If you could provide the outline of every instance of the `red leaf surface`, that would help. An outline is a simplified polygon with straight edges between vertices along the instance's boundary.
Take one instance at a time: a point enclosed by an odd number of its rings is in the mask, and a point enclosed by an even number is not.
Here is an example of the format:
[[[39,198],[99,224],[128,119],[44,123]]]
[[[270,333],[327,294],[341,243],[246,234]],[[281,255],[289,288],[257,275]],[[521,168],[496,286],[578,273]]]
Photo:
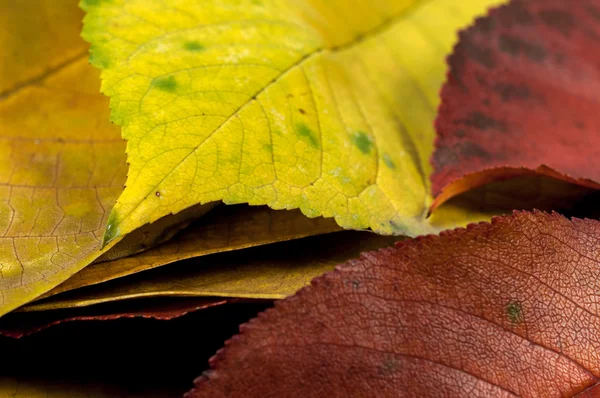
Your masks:
[[[507,217],[449,232],[398,243],[396,247],[368,253],[319,278],[296,295],[280,302],[240,328],[241,332],[210,360],[213,369],[196,380],[196,386],[186,397],[403,397],[558,397],[575,396],[585,390],[586,397],[599,396],[597,384],[600,370],[600,221],[569,219],[557,214],[519,212]]]
[[[179,298],[174,300],[153,300],[145,299],[128,302],[119,302],[117,307],[113,303],[96,305],[89,307],[71,309],[28,312],[14,312],[0,318],[0,334],[7,337],[18,338],[29,335],[55,325],[67,322],[82,321],[113,320],[123,318],[150,318],[160,320],[169,320],[203,309],[225,304],[231,301],[220,298]]]
[[[514,0],[507,5],[491,10],[488,16],[477,20],[474,26],[460,33],[460,40],[448,61],[450,68],[447,81],[441,92],[442,101],[436,123],[438,137],[432,161],[434,168],[432,179],[433,194],[437,196],[433,209],[451,197],[486,183],[534,173],[546,175],[596,189],[600,188],[600,73],[600,0]]]

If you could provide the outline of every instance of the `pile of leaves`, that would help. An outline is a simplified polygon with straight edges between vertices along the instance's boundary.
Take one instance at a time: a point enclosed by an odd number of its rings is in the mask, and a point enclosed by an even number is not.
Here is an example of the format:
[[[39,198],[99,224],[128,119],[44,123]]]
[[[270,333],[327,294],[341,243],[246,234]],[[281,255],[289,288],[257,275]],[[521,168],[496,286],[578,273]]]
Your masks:
[[[210,360],[210,367],[195,382],[187,397],[296,396],[600,397],[600,223],[593,219],[600,187],[600,0],[9,0],[0,4],[0,355],[8,364],[21,360],[3,341],[23,342],[61,327],[91,319],[118,322],[134,331],[135,319],[150,318],[196,332],[195,345],[203,345],[202,329],[208,328],[197,316],[206,316],[215,331],[217,346],[233,333],[230,328],[283,298],[241,327]],[[183,391],[166,388],[140,391],[114,389],[102,382],[75,385],[53,376],[49,382],[27,375],[0,374],[0,397],[180,396]],[[152,340],[152,351],[186,335]],[[206,357],[195,358],[198,374],[206,369]],[[249,304],[253,310],[240,317],[238,309]]]

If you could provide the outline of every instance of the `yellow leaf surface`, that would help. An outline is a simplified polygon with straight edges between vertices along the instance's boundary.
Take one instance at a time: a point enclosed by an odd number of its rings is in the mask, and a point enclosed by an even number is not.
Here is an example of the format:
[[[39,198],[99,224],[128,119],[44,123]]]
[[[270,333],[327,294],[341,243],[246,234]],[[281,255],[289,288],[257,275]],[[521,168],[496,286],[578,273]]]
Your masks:
[[[0,63],[0,97],[6,96],[11,92],[23,86],[31,84],[31,80],[38,81],[46,75],[77,59],[82,59],[88,51],[88,46],[80,37],[82,12],[73,6],[73,0],[55,0],[50,1],[32,0],[25,1],[17,0],[3,0],[0,6],[0,38],[2,59]]]
[[[433,121],[438,103],[438,93],[445,76],[445,58],[455,41],[457,30],[500,0],[351,0],[212,0],[201,2],[190,0],[165,1],[155,0],[83,0],[82,6],[87,12],[83,34],[92,44],[91,63],[103,69],[103,92],[111,97],[112,121],[122,126],[130,167],[126,188],[111,213],[104,238],[105,243],[172,212],[178,212],[197,203],[212,202],[266,204],[274,209],[299,208],[308,217],[333,217],[345,229],[372,229],[378,233],[413,235],[432,232],[479,219],[487,215],[452,207],[433,225],[425,218],[431,200],[428,179],[431,169],[428,160],[433,147]]]
[[[0,8],[0,37],[2,41],[2,57],[0,61],[0,87],[5,90],[0,99],[0,316],[40,295],[63,281],[100,255],[99,247],[109,210],[122,190],[126,171],[124,144],[117,129],[108,122],[108,100],[98,93],[99,73],[88,64],[85,50],[87,46],[78,36],[83,14],[73,1],[33,1],[1,1]]]
[[[173,239],[137,255],[99,263],[87,267],[41,297],[43,298],[67,291],[107,281],[182,260],[221,252],[237,250],[251,247],[338,231],[340,227],[331,219],[317,218],[309,219],[296,210],[288,211],[274,211],[265,206],[253,207],[237,205],[239,206],[222,206],[203,218],[197,223],[184,230]]]
[[[302,287],[310,283],[313,278],[333,269],[336,265],[357,257],[361,252],[373,250],[390,245],[399,238],[391,236],[380,236],[369,232],[343,231],[322,236],[312,237],[203,257],[141,273],[132,276],[69,292],[30,304],[22,308],[23,312],[78,307],[134,298],[165,296],[208,296],[263,299],[280,299],[293,294]]]

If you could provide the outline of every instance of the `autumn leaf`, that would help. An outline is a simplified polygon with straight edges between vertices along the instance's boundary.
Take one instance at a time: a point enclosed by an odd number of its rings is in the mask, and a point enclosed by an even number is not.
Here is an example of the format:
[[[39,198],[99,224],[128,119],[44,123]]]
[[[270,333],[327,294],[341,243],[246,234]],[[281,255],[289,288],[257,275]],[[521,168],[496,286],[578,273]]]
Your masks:
[[[130,166],[125,190],[111,212],[104,240],[105,244],[169,213],[176,213],[192,205],[217,201],[269,206],[274,209],[298,208],[308,217],[333,217],[345,229],[371,229],[382,234],[417,235],[480,219],[486,215],[461,209],[434,227],[425,219],[431,199],[428,180],[434,133],[432,126],[445,69],[444,58],[455,41],[455,32],[499,0],[441,0],[354,2],[350,8],[345,1],[209,1],[202,3],[182,0],[176,4],[159,1],[138,0],[84,1],[80,4],[87,12],[82,36],[92,43],[90,62],[102,69],[102,91],[111,97],[111,120],[122,127]]]
[[[87,44],[78,38],[82,14],[71,1],[55,1],[3,2],[0,18],[3,57],[0,61],[0,214],[0,316],[40,295],[63,281],[99,256],[100,241],[110,208],[121,193],[126,171],[124,145],[117,128],[108,122],[108,100],[98,93],[99,73],[87,63]]]
[[[337,264],[356,257],[362,252],[392,245],[399,238],[391,236],[381,236],[368,232],[345,231],[336,233],[261,246],[253,248],[191,259],[186,261],[112,281],[63,293],[46,299],[33,302],[22,308],[26,311],[40,311],[79,307],[138,298],[173,296],[180,297],[216,297],[262,299],[281,299],[293,294],[299,289],[309,284],[312,279],[334,268]]]
[[[434,207],[451,197],[480,185],[521,175],[541,174],[591,188],[600,189],[599,139],[598,98],[596,87],[600,79],[599,73],[598,40],[600,36],[600,0],[587,0],[568,2],[557,0],[516,1],[491,11],[489,16],[478,20],[475,25],[460,34],[460,40],[449,60],[450,70],[447,82],[442,91],[442,102],[436,124],[439,135],[432,161],[435,171],[432,177],[433,192],[438,196]]]
[[[118,306],[113,304],[70,309],[60,311],[29,312],[17,311],[3,317],[0,321],[0,335],[15,338],[20,338],[35,333],[52,326],[69,322],[80,321],[100,321],[133,318],[149,318],[161,320],[171,320],[195,311],[225,304],[229,301],[222,298],[199,298],[183,299],[179,298],[166,301],[162,298],[160,302],[145,300],[134,300],[126,302],[119,302]]]
[[[233,338],[211,361],[213,369],[197,380],[196,387],[186,397],[272,396],[301,397],[324,396],[409,396],[428,397],[451,396],[488,397],[569,397],[598,384],[600,343],[598,255],[600,234],[600,221],[569,219],[557,214],[520,212],[466,228],[402,242],[395,247],[366,254],[313,281],[311,286],[284,300],[240,328],[241,334]],[[599,386],[584,395],[597,397]]]
[[[271,227],[268,218],[258,219],[247,218],[245,222],[268,222],[247,227],[248,241],[234,239],[228,248],[226,231],[213,231],[225,235],[203,242],[212,248],[192,245],[191,239],[205,239],[212,225],[167,248],[179,253],[149,252],[140,259],[131,256],[167,240],[195,219],[212,209],[217,203],[194,206],[137,229],[122,239],[113,240],[114,246],[99,250],[108,212],[122,191],[127,169],[124,143],[117,128],[109,123],[108,100],[99,93],[99,72],[87,64],[87,44],[79,38],[83,14],[74,0],[48,3],[37,0],[29,3],[11,2],[2,4],[0,12],[0,35],[6,55],[0,61],[0,160],[0,190],[2,194],[0,215],[0,316],[38,297],[67,279],[67,284],[59,289],[96,283],[181,259],[221,250],[228,250],[340,229],[328,220],[298,221],[298,217],[285,214],[275,217],[278,229],[260,233]],[[98,260],[103,263],[78,274],[81,269]],[[233,222],[231,216],[222,214],[224,219]],[[245,221],[235,220],[238,226]]]
[[[339,227],[333,220],[321,218],[308,219],[298,211],[274,211],[265,206],[253,207],[239,205],[237,206],[222,206],[184,230],[174,238],[160,245],[136,255],[98,263],[88,266],[58,286],[39,297],[43,298],[67,291],[104,282],[179,261],[202,256],[241,249],[338,231]],[[112,250],[105,254],[112,254]]]
[[[26,2],[20,1],[3,1],[0,17],[0,41],[2,45],[2,60],[0,64],[0,100],[27,86],[34,85],[43,81],[45,76],[50,74],[77,60],[84,59],[88,51],[88,45],[80,39],[82,12],[73,6],[73,0],[53,0],[52,4],[36,0]],[[96,76],[96,73],[90,72],[90,76]],[[90,87],[97,91],[97,87]]]

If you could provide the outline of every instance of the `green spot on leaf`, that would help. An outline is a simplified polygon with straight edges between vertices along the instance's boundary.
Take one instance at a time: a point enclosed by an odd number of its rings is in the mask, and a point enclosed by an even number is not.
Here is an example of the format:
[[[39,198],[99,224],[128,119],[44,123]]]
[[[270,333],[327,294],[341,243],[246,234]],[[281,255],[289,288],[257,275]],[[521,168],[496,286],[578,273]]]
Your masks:
[[[184,42],[183,46],[185,50],[192,51],[196,52],[204,50],[205,48],[202,44],[197,41],[188,41]]]
[[[264,144],[263,147],[266,151],[272,154],[273,152],[273,145],[271,144]]]
[[[302,123],[298,123],[296,126],[296,132],[299,138],[314,148],[319,150],[319,143],[316,136],[309,127]]]
[[[170,92],[172,92],[171,93],[175,91],[177,87],[177,82],[174,76],[170,76],[168,77],[162,78],[154,80],[153,85],[155,87],[163,91]]]
[[[119,226],[120,222],[119,218],[116,212],[113,210],[110,214],[108,220],[102,243],[102,249],[113,240],[119,236],[120,236],[120,230]]]
[[[384,163],[387,167],[391,169],[395,169],[396,167],[395,163],[392,160],[389,154],[385,153],[384,153],[382,158],[383,158]]]
[[[97,6],[103,3],[109,3],[112,1],[110,0],[83,0],[81,1],[81,5],[84,9],[88,6]]]
[[[506,308],[506,312],[507,316],[512,323],[519,323],[523,321],[523,311],[522,306],[520,302],[516,300],[512,300],[507,304]]]
[[[362,132],[356,132],[352,137],[352,141],[359,149],[363,154],[367,154],[371,151],[373,144],[371,139],[366,133]]]
[[[93,47],[92,47],[89,58],[89,63],[94,66],[100,68],[109,68],[111,64],[111,63],[108,57],[97,49]]]

